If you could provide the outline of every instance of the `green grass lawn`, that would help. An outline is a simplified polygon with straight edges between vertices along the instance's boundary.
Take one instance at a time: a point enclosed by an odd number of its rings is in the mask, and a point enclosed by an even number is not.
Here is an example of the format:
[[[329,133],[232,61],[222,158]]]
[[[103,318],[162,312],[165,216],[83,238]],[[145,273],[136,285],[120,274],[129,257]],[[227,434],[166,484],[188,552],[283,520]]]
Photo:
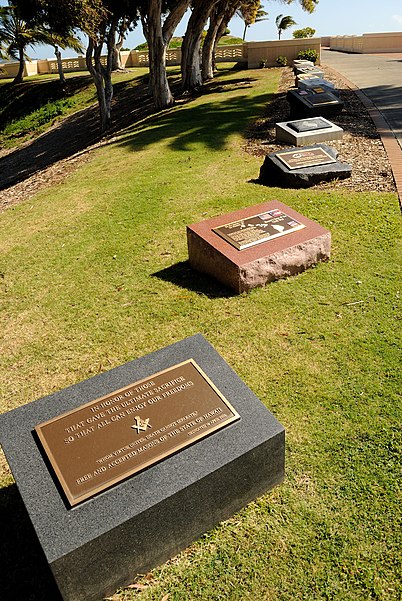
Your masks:
[[[0,215],[0,388],[2,413],[200,331],[287,429],[286,482],[207,534],[178,556],[139,581],[144,586],[115,593],[113,600],[161,601],[167,594],[169,600],[334,601],[400,600],[402,593],[400,577],[400,389],[400,216],[396,194],[274,189],[253,184],[263,160],[244,153],[244,130],[276,93],[279,69],[222,73],[220,93],[209,93],[126,130],[120,138],[92,154],[92,159],[65,181]],[[279,199],[332,231],[332,259],[299,275],[237,297],[213,280],[193,272],[187,262],[185,224],[272,199]],[[13,481],[4,463],[0,483],[6,500]]]

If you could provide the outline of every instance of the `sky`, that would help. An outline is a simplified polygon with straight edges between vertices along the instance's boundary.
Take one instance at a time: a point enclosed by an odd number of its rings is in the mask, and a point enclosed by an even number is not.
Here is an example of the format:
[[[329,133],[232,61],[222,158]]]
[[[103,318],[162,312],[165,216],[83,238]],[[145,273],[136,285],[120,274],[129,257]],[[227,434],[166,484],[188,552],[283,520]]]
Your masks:
[[[276,0],[263,1],[264,8],[268,13],[268,20],[255,24],[248,29],[246,40],[251,41],[277,40],[277,31],[275,25],[276,16],[280,14],[292,16],[296,22],[296,26],[285,31],[282,35],[282,39],[291,39],[293,30],[309,26],[317,30],[315,36],[338,35],[361,35],[365,33],[402,31],[402,0],[320,0],[315,12],[310,14],[302,10],[297,0],[289,5]],[[53,58],[53,48],[44,46],[38,46],[28,49],[29,58]],[[144,41],[140,25],[135,31],[129,34],[123,46],[132,49]],[[242,37],[244,25],[240,18],[235,17],[229,25],[231,35]],[[186,17],[176,30],[175,35],[185,35]],[[67,50],[63,52],[63,57],[73,57],[77,53]],[[0,0],[0,5],[8,4],[5,0]]]

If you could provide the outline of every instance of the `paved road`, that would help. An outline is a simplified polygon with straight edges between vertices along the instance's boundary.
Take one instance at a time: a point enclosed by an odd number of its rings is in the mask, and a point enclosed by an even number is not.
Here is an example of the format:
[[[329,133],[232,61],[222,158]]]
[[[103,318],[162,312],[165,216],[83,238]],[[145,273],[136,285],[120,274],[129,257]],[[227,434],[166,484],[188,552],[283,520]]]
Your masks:
[[[357,54],[350,54],[334,51],[322,50],[321,62],[338,71],[362,90],[376,106],[384,116],[402,148],[402,54],[377,55]]]

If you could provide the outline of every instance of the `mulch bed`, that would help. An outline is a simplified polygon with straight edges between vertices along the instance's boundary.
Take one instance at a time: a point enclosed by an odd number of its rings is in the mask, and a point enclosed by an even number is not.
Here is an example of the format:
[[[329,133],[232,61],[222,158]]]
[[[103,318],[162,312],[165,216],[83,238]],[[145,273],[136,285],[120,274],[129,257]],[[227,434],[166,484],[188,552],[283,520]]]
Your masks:
[[[325,78],[333,83],[340,92],[340,96],[344,103],[344,108],[341,114],[330,119],[344,130],[344,135],[342,140],[328,142],[328,144],[338,150],[338,160],[352,165],[352,176],[347,179],[323,183],[314,187],[314,189],[346,189],[358,192],[372,191],[385,192],[395,192],[396,190],[389,161],[377,130],[367,111],[353,91],[347,87],[343,79],[336,77],[324,67]],[[289,145],[279,144],[275,141],[275,123],[285,121],[289,116],[289,105],[286,99],[286,93],[294,84],[293,70],[289,67],[285,67],[283,72],[278,95],[267,107],[263,115],[248,129],[247,136],[246,151],[255,156],[263,156],[281,149]]]

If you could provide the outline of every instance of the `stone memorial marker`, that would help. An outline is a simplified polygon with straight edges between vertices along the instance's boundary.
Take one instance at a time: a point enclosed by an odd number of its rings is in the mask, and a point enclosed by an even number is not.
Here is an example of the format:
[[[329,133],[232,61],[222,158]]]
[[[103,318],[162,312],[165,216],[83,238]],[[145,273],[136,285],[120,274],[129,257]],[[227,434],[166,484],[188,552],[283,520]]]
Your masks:
[[[304,90],[308,91],[313,89],[317,87],[322,87],[325,91],[329,91],[339,97],[339,92],[332,83],[325,79],[317,77],[312,77],[308,78],[298,78],[297,86],[300,90]]]
[[[320,93],[315,93],[310,90],[291,89],[287,93],[287,99],[290,105],[290,114],[292,119],[311,117],[327,117],[339,114],[343,107],[343,102],[336,95],[329,91],[325,91]]]
[[[288,125],[291,129],[298,133],[303,133],[312,131],[316,131],[322,129],[331,129],[331,123],[325,119],[320,117],[316,117],[318,118],[314,118],[297,121],[289,122]]]
[[[0,440],[34,529],[63,599],[67,601],[98,601],[179,552],[203,533],[259,495],[281,482],[284,475],[284,429],[202,336],[196,335],[0,416]]]
[[[276,140],[282,142],[293,145],[297,147],[315,143],[338,139],[342,139],[343,135],[343,129],[339,127],[330,121],[322,117],[314,117],[300,120],[291,121],[276,123]]]
[[[302,65],[298,66],[294,66],[294,73],[297,75],[314,75],[320,77],[324,77],[324,72],[319,67],[315,66],[309,66]]]
[[[331,241],[330,232],[277,200],[264,203],[187,226],[187,239],[190,265],[195,269],[213,277],[240,294],[278,279],[299,273],[318,262],[329,259]]]
[[[352,168],[349,164],[340,162],[336,159],[338,154],[337,150],[324,144],[318,144],[311,146],[297,149],[293,148],[268,154],[265,158],[260,170],[259,182],[269,186],[278,186],[299,188],[312,186],[323,181],[330,181],[334,179],[343,179],[350,177]]]

